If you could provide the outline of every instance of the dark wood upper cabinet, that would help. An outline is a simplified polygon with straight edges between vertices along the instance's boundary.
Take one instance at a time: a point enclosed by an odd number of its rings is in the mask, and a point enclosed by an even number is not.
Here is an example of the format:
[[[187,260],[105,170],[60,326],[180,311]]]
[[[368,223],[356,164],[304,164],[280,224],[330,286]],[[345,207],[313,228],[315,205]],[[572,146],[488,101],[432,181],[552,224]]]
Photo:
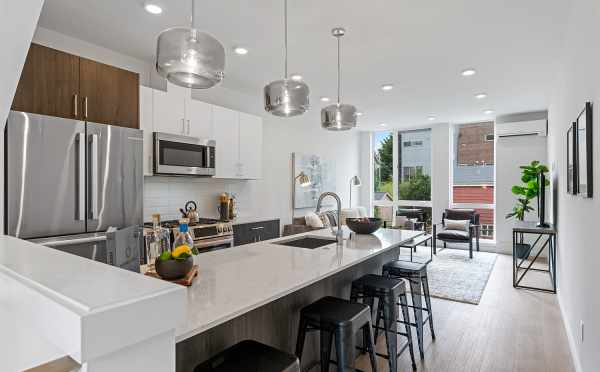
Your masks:
[[[80,58],[80,92],[83,104],[83,111],[85,119],[91,122],[101,123],[133,128],[139,128],[139,74],[83,58]]]
[[[80,61],[79,57],[36,44],[31,44],[12,105],[13,110],[29,112],[59,117],[81,119],[81,112],[78,100],[80,70],[79,67]]]
[[[84,120],[92,122],[134,128],[139,128],[139,75],[135,73],[36,44],[31,44],[12,105],[13,110]]]

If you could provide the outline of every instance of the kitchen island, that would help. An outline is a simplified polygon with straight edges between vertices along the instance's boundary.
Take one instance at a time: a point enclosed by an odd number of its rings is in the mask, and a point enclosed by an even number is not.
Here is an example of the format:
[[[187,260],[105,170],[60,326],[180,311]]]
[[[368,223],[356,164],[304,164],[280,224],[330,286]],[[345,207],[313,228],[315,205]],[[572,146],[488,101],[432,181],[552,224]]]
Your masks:
[[[320,248],[308,249],[281,245],[277,242],[288,241],[290,236],[209,253],[194,257],[199,267],[199,276],[188,290],[187,319],[176,331],[176,349],[177,371],[182,372],[192,371],[195,365],[239,341],[245,339],[254,339],[293,353],[295,347],[299,313],[302,307],[326,295],[349,298],[351,281],[367,273],[380,273],[383,264],[398,257],[399,246],[423,233],[419,231],[381,229],[370,235],[354,235],[340,247],[333,243]],[[303,367],[313,362],[318,356],[318,338],[311,334],[306,340]],[[301,235],[332,237],[330,230],[319,230]]]

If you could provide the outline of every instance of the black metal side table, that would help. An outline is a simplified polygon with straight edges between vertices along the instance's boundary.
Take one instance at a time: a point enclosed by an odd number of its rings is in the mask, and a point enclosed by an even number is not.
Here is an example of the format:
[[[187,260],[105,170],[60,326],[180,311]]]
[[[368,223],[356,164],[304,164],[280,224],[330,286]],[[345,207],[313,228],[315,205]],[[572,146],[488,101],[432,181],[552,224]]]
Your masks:
[[[418,262],[426,264],[432,262],[434,248],[432,242],[432,235],[431,235],[425,233],[418,236],[407,242],[404,243],[399,247],[404,248],[409,248],[410,252],[410,262]],[[416,252],[416,248],[420,245],[426,245],[424,246],[430,245],[430,258],[424,261],[422,260],[413,260],[413,252]]]
[[[536,290],[545,292],[556,293],[556,228],[552,225],[545,227],[538,227],[536,222],[520,221],[513,227],[513,287],[518,288]],[[521,285],[520,283],[529,271],[545,272],[549,274],[552,286],[551,289]],[[541,254],[548,247],[548,260],[547,269],[543,268],[534,268],[533,264],[537,261]],[[532,245],[525,243],[525,237],[529,235],[533,235],[535,240]],[[526,267],[524,264],[533,251],[536,254]],[[518,246],[524,253],[522,258],[517,257],[517,250]]]

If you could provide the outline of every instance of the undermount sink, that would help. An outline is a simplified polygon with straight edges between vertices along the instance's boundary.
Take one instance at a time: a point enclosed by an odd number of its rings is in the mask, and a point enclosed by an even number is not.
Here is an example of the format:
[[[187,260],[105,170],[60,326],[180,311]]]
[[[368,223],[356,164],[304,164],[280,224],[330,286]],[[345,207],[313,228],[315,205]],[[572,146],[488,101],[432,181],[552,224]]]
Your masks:
[[[318,236],[302,236],[282,241],[274,242],[274,244],[296,247],[310,249],[314,249],[328,245],[336,243],[336,239]]]

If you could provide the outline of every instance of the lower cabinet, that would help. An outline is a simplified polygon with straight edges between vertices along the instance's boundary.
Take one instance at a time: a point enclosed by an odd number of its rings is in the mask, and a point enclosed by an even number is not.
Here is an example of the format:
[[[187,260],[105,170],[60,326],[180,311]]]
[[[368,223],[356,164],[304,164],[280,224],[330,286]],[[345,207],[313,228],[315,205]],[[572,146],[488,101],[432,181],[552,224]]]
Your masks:
[[[272,220],[243,224],[237,224],[233,226],[234,238],[234,245],[237,246],[272,239],[280,237],[280,219]]]

